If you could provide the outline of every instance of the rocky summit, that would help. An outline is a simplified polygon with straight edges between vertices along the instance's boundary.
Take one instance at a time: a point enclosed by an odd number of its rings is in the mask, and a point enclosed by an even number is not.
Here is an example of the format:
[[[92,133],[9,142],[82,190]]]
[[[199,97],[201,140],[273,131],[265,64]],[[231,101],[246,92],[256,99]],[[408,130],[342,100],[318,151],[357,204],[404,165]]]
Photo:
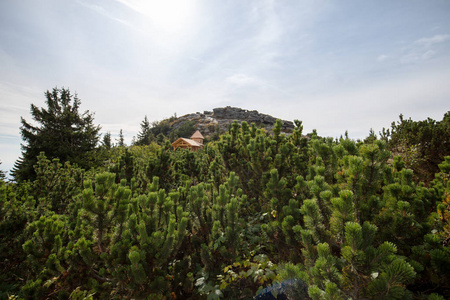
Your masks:
[[[195,122],[195,126],[204,136],[209,136],[219,131],[221,133],[225,132],[233,121],[240,123],[245,120],[249,125],[253,123],[258,127],[263,128],[269,132],[272,132],[272,129],[277,119],[269,115],[260,113],[255,110],[249,110],[228,106],[221,108],[214,108],[213,111],[205,111],[202,113],[198,112],[182,116],[172,121],[171,125],[173,129],[177,129],[187,122]],[[282,132],[289,134],[294,130],[294,123],[290,121],[282,120],[283,125],[282,128]]]

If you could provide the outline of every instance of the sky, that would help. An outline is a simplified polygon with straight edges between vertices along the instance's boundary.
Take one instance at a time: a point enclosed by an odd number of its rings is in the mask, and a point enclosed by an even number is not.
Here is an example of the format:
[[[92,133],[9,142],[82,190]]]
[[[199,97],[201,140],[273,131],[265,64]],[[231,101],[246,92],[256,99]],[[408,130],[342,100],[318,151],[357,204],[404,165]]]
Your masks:
[[[0,169],[9,170],[20,155],[20,118],[31,121],[30,104],[45,108],[45,91],[63,87],[77,93],[81,101],[80,112],[89,111],[95,113],[94,123],[102,126],[102,133],[110,132],[115,139],[122,128],[127,144],[138,132],[146,115],[151,122],[195,112],[209,111],[217,107],[232,106],[252,110],[286,120],[302,120],[306,134],[316,128],[319,135],[338,137],[347,131],[351,139],[365,138],[371,129],[377,133],[399,119],[399,115],[416,120],[430,118],[441,120],[450,107],[450,0],[341,0],[158,0],[0,0],[0,162]]]

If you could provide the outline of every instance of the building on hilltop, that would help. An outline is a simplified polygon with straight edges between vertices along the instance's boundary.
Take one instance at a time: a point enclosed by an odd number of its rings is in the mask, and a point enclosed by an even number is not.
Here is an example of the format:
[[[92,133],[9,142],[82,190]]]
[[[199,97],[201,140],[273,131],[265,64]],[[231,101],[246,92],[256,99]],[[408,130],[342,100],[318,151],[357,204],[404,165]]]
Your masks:
[[[204,138],[202,134],[197,130],[191,137],[190,139],[186,138],[179,138],[175,141],[172,144],[173,149],[175,150],[178,148],[183,148],[183,149],[187,148],[196,151],[203,148],[203,140]]]

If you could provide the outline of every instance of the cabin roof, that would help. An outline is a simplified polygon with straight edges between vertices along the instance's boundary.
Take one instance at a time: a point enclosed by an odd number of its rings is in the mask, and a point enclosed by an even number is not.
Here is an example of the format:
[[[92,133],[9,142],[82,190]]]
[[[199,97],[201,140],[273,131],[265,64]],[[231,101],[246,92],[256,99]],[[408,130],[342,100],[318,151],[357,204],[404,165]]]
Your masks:
[[[191,137],[191,139],[197,138],[204,139],[203,135],[201,134],[199,130],[197,130]]]
[[[171,146],[175,146],[183,142],[184,142],[190,145],[190,146],[197,147],[203,147],[203,145],[202,144],[195,141],[191,139],[183,138],[179,138],[171,144],[173,145]]]

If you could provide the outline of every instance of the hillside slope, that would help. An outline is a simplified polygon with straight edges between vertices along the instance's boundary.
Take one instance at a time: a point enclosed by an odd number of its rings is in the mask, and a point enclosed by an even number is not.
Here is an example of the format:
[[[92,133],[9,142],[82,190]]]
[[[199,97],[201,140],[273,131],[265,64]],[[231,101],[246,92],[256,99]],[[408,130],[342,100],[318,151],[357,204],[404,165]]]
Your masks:
[[[255,110],[247,110],[240,108],[227,106],[222,108],[214,108],[213,111],[205,111],[202,113],[198,112],[184,115],[173,120],[170,124],[173,131],[181,127],[188,122],[195,122],[194,127],[200,131],[206,137],[210,136],[217,132],[221,133],[225,132],[230,124],[235,120],[239,123],[245,121],[250,124],[254,122],[257,127],[265,128],[267,131],[271,132],[277,118],[269,115],[260,113]],[[294,128],[294,124],[290,121],[282,120],[283,123],[282,132],[287,133],[291,133]]]

